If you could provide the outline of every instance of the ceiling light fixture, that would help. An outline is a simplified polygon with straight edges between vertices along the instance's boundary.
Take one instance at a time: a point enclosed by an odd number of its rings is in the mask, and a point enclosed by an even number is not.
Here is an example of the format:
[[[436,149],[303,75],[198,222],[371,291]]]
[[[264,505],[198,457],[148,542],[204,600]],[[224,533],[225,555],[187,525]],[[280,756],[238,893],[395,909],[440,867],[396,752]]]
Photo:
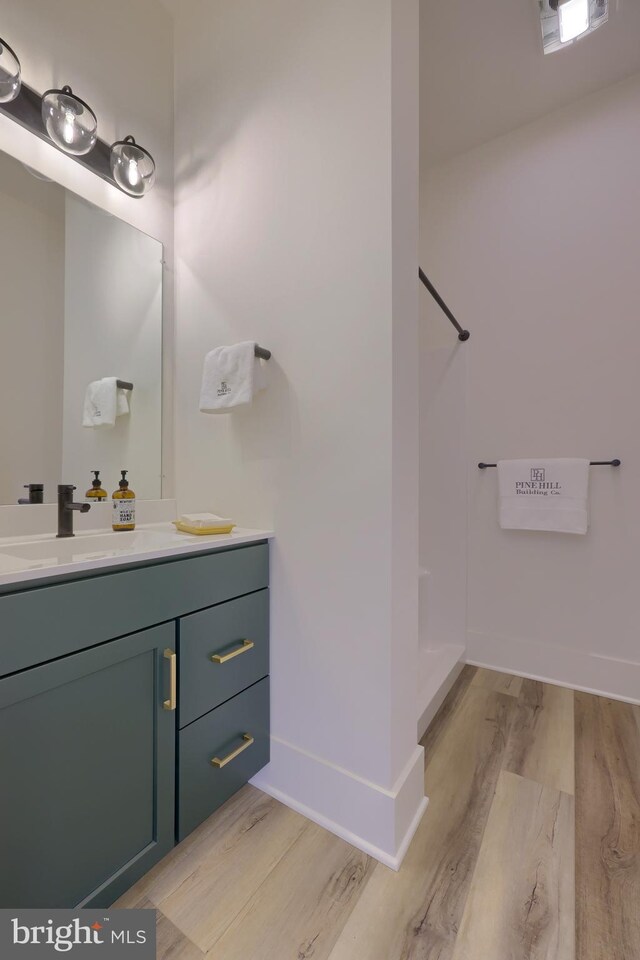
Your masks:
[[[591,33],[608,21],[608,0],[538,0],[539,4],[545,55],[565,48],[581,38]]]
[[[70,86],[65,86],[60,90],[55,89],[45,92],[42,99],[42,118],[47,132],[52,141],[63,151],[80,157],[90,152],[97,142],[97,119],[94,113],[86,103],[75,95]]]
[[[587,31],[590,25],[590,0],[559,0],[558,7],[560,42],[566,43],[575,39]]]
[[[118,186],[125,192],[134,197],[142,197],[152,188],[155,181],[155,161],[148,151],[136,144],[135,139],[130,135],[115,143],[111,146],[110,164],[113,177]]]
[[[7,103],[13,101],[19,94],[21,86],[21,68],[19,59],[12,49],[4,40],[0,39],[0,103]]]

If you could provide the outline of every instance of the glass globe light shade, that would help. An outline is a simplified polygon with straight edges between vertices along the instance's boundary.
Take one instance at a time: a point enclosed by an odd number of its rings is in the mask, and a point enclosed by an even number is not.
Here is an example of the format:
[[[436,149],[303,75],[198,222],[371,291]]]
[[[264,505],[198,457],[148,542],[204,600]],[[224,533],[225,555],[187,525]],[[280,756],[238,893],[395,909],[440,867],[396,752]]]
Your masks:
[[[68,85],[59,90],[49,90],[42,97],[42,118],[47,133],[56,146],[67,153],[77,156],[85,155],[93,149],[97,140],[97,119],[91,108],[74,94]]]
[[[115,181],[119,188],[131,196],[136,197],[143,197],[153,186],[155,181],[156,169],[155,163],[150,153],[138,145],[131,135],[122,140],[112,144],[110,160],[111,170]]]
[[[6,103],[12,101],[18,96],[21,86],[21,66],[18,58],[10,46],[0,39],[0,103]]]

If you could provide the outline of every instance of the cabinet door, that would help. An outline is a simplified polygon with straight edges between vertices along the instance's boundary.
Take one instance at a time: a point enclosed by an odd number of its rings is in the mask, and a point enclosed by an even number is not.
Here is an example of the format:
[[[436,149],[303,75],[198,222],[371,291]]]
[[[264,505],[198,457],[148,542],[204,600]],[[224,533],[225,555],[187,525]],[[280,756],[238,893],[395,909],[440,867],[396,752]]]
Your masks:
[[[169,623],[20,673],[0,681],[0,908],[107,906],[169,850],[174,843],[175,751],[175,713],[162,707],[170,692],[172,664],[164,650],[174,650],[175,626]]]

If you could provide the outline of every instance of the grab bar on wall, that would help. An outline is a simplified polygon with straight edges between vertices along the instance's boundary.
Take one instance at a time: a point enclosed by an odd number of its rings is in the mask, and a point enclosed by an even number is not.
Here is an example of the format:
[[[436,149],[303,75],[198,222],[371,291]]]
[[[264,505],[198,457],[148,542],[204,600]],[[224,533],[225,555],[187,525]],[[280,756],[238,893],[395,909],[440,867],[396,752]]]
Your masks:
[[[426,275],[423,270],[419,267],[419,278],[439,306],[451,322],[458,332],[458,339],[464,342],[470,338],[470,332],[461,326],[449,308]]]
[[[622,464],[620,459],[615,459],[608,461],[591,461],[589,466],[607,466],[618,467]],[[480,462],[477,467],[482,470],[489,468],[496,468],[498,463],[488,463]]]

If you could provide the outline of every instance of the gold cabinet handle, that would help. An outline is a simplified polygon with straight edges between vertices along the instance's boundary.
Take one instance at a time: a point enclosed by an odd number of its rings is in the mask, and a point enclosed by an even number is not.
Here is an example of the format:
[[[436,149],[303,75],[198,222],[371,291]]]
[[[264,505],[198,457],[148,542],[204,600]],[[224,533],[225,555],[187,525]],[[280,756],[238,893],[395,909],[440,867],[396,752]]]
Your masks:
[[[172,649],[165,649],[163,656],[170,663],[170,695],[169,699],[164,701],[163,708],[168,711],[175,711],[177,704],[177,655]]]
[[[227,654],[223,655],[218,654],[212,655],[211,659],[214,663],[223,664],[248,651],[254,648],[254,642],[249,640],[243,640],[239,647]]]
[[[215,757],[209,762],[214,766],[218,768],[222,768],[235,759],[254,743],[254,737],[247,733],[243,734],[243,744],[223,758]]]

